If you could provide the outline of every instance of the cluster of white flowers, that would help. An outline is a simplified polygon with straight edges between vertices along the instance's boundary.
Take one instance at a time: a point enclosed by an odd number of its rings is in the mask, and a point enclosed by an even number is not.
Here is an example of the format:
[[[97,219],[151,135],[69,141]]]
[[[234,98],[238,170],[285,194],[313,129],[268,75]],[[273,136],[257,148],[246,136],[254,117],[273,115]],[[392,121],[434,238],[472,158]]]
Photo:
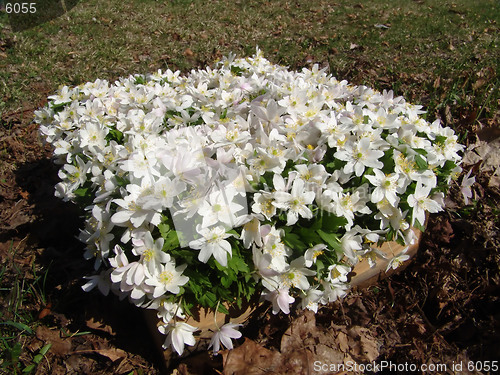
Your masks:
[[[167,336],[165,344],[182,354],[185,344],[193,345],[195,328],[184,322],[190,302],[196,298],[201,305],[221,309],[255,290],[272,303],[273,312],[289,313],[291,304],[298,298],[301,307],[314,310],[345,295],[349,287],[348,275],[355,263],[365,258],[372,263],[376,257],[376,245],[393,239],[408,245],[416,241],[412,227],[424,225],[425,213],[442,210],[445,187],[459,171],[461,145],[451,128],[442,127],[438,121],[430,123],[419,116],[424,111],[389,92],[383,92],[337,80],[316,66],[296,72],[268,62],[258,50],[255,56],[245,59],[225,58],[212,69],[194,70],[185,76],[169,70],[145,76],[135,75],[112,84],[102,79],[73,88],[63,87],[36,116],[42,136],[53,145],[56,161],[62,164],[56,196],[81,204],[87,212],[87,223],[80,236],[87,246],[85,257],[95,261],[96,275],[88,276],[85,291],[97,286],[104,294],[110,291],[142,307],[156,309],[164,324],[159,329]],[[231,349],[231,339],[240,336],[231,322],[215,331],[211,344],[217,352],[222,344]],[[401,262],[396,258],[389,266],[394,267]]]

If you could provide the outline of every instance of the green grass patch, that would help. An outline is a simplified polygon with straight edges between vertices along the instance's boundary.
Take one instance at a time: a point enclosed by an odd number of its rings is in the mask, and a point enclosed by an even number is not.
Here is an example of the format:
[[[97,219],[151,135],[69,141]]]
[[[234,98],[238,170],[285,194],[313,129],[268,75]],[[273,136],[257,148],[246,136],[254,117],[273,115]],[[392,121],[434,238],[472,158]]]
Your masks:
[[[442,117],[461,118],[473,123],[479,118],[492,117],[498,109],[498,37],[499,5],[495,0],[465,1],[395,1],[379,0],[355,3],[345,0],[334,3],[327,1],[212,1],[164,1],[138,0],[130,2],[89,0],[80,2],[66,14],[34,28],[13,34],[4,28],[5,37],[13,40],[12,45],[3,52],[6,56],[0,64],[0,86],[3,110],[9,112],[32,103],[40,103],[45,96],[64,84],[74,85],[99,78],[113,80],[124,75],[149,72],[161,68],[188,70],[210,64],[230,51],[242,55],[250,55],[258,45],[272,61],[299,69],[310,61],[329,65],[330,71],[339,78],[381,89],[390,89],[412,101],[424,104],[433,116],[435,111],[442,111]]]

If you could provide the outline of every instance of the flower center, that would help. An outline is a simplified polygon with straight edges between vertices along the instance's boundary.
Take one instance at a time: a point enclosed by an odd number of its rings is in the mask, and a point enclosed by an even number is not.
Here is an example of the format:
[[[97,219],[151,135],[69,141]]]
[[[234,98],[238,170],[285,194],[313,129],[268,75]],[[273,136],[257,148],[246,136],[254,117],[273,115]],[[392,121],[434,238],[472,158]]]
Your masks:
[[[163,272],[159,274],[158,278],[160,282],[164,284],[168,284],[172,281],[173,277],[173,276],[172,272],[168,271],[163,271]]]

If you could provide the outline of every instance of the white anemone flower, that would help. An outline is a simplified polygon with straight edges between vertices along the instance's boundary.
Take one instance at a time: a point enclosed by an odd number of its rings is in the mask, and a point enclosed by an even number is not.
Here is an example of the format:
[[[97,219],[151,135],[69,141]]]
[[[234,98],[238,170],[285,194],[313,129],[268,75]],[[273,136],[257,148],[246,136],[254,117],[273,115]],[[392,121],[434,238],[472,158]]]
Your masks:
[[[316,245],[311,248],[310,248],[305,252],[304,257],[305,261],[304,263],[306,267],[310,267],[314,264],[316,263],[318,257],[324,253],[327,248],[327,245],[323,244],[316,244]]]
[[[304,291],[309,289],[310,285],[309,281],[306,276],[312,276],[316,275],[316,272],[309,269],[305,266],[305,260],[304,255],[295,259],[291,262],[289,267],[281,276],[281,285],[285,285],[289,287],[293,287],[298,288]]]
[[[424,224],[426,212],[434,213],[442,211],[442,205],[435,199],[430,198],[429,196],[431,188],[430,186],[425,186],[417,182],[415,193],[409,195],[407,199],[408,205],[413,208],[413,211],[411,225],[414,225],[416,219],[422,225]]]
[[[140,256],[140,261],[147,267],[150,272],[155,272],[155,270],[159,269],[160,264],[166,263],[170,261],[170,255],[162,251],[164,240],[163,238],[159,238],[155,241],[152,237],[151,232],[147,232],[144,237],[139,239],[135,238],[131,239],[134,246],[133,253]]]
[[[472,171],[472,168],[463,178],[460,187],[460,189],[464,199],[465,205],[469,205],[469,199],[472,198],[472,194],[471,187],[475,182],[475,177],[470,177],[470,175]]]
[[[319,305],[319,301],[320,301],[323,295],[323,291],[320,290],[313,287],[313,288],[308,289],[304,295],[302,296],[301,303],[301,307],[304,309],[308,308],[307,309],[317,313]]]
[[[230,350],[233,349],[232,339],[238,339],[243,335],[235,328],[242,326],[241,324],[228,323],[217,329],[210,340],[209,349],[213,347],[213,352],[215,355],[219,352],[221,343],[226,349]]]
[[[199,329],[183,322],[174,322],[166,325],[159,326],[158,329],[161,333],[167,335],[167,337],[163,345],[164,349],[171,347],[181,356],[184,351],[185,345],[193,346],[197,343],[193,333]]]
[[[387,272],[391,269],[395,270],[399,267],[406,261],[410,259],[410,255],[406,254],[409,248],[410,247],[407,247],[397,255],[392,258],[389,262],[387,266],[386,271]]]
[[[160,264],[153,275],[146,268],[146,278],[145,283],[150,286],[154,287],[153,298],[157,298],[168,292],[175,294],[178,294],[181,286],[185,285],[190,279],[186,276],[182,275],[182,273],[188,265],[185,264],[176,268],[174,262],[168,262],[165,264]]]
[[[188,244],[191,248],[200,250],[198,258],[201,262],[206,263],[212,255],[223,267],[227,266],[227,255],[231,256],[232,252],[230,243],[225,239],[233,235],[226,233],[225,227],[219,226],[208,228],[204,228],[198,223],[197,228],[197,233],[203,237],[193,240]]]
[[[287,211],[287,225],[294,225],[298,220],[299,216],[309,219],[313,216],[312,212],[307,205],[311,204],[315,197],[315,193],[311,191],[305,191],[305,182],[301,179],[295,179],[292,186],[290,193],[278,191],[274,193],[275,200],[273,203],[276,207],[284,209]]]
[[[343,169],[344,173],[350,173],[354,172],[357,177],[362,175],[366,167],[377,168],[381,169],[384,166],[382,162],[377,159],[381,158],[384,154],[384,152],[379,150],[373,149],[369,138],[362,138],[360,141],[353,144],[346,144],[345,148],[335,152],[334,157],[347,162]]]
[[[403,186],[403,182],[400,178],[398,174],[394,173],[388,175],[384,173],[378,169],[374,169],[373,171],[375,175],[364,175],[371,183],[375,188],[371,195],[371,199],[372,203],[377,203],[386,198],[389,203],[396,208],[399,198],[397,197],[397,193],[402,193],[401,188]]]
[[[290,296],[289,292],[291,291],[286,287],[282,287],[272,291],[268,291],[263,293],[265,300],[272,302],[273,307],[272,311],[275,315],[282,311],[286,314],[290,314],[290,305],[295,301],[294,297]]]

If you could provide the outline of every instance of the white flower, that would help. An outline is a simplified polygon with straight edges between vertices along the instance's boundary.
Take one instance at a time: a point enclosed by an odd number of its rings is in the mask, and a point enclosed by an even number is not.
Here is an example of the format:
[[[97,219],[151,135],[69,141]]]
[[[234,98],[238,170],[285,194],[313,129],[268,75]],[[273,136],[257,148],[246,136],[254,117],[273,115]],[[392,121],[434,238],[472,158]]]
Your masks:
[[[340,264],[335,264],[328,267],[328,271],[329,271],[326,281],[330,282],[331,283],[343,282],[343,283],[347,282],[347,276],[351,270],[351,268],[347,266]]]
[[[413,208],[413,211],[411,225],[414,225],[416,219],[422,226],[425,221],[425,215],[426,211],[433,213],[438,212],[442,210],[442,205],[440,205],[436,199],[429,198],[431,188],[428,186],[424,186],[419,183],[417,183],[414,194],[410,194],[407,199],[408,205]]]
[[[181,286],[185,285],[189,280],[188,276],[181,275],[187,266],[186,264],[175,268],[175,263],[171,262],[167,262],[166,264],[160,264],[158,268],[154,274],[150,274],[148,270],[146,270],[146,278],[145,283],[150,286],[154,287],[153,298],[156,298],[168,292],[175,294],[178,294]]]
[[[268,192],[261,193],[255,193],[253,196],[254,202],[252,206],[252,211],[256,214],[261,214],[265,216],[269,221],[276,213],[276,207],[273,203],[274,201],[273,194]]]
[[[218,226],[211,228],[202,228],[201,225],[197,225],[197,233],[203,237],[190,242],[189,245],[191,248],[200,250],[198,258],[201,262],[206,263],[212,255],[223,267],[227,266],[227,256],[232,254],[230,242],[224,240],[232,235],[227,233],[223,226]]]
[[[403,181],[400,179],[398,174],[394,173],[388,175],[377,169],[372,170],[376,175],[365,175],[366,178],[376,187],[372,193],[371,200],[373,203],[377,203],[386,198],[389,203],[393,206],[396,207],[399,200],[396,193],[402,193],[401,189]]]
[[[159,238],[155,242],[150,232],[148,231],[142,239],[131,239],[134,247],[133,251],[135,255],[139,255],[141,260],[148,268],[150,272],[155,272],[162,263],[166,263],[170,261],[170,255],[162,251],[164,240],[163,238]]]
[[[318,244],[309,249],[304,253],[305,265],[307,267],[311,267],[314,263],[315,265],[318,256],[322,255],[327,247],[327,245],[323,244]]]
[[[408,251],[409,247],[406,247],[405,249],[401,251],[398,255],[394,256],[389,262],[387,266],[386,271],[387,273],[391,268],[394,270],[398,268],[400,266],[406,261],[410,259],[410,256],[405,253]]]
[[[304,310],[306,308],[317,313],[318,309],[318,305],[323,295],[322,291],[314,288],[310,288],[305,292],[307,293],[302,296],[301,305],[301,306]]]
[[[468,173],[463,177],[460,187],[460,189],[464,199],[465,205],[469,205],[469,200],[472,196],[471,186],[475,183],[475,177],[470,177],[470,175],[472,171],[472,169],[470,169]]]
[[[331,283],[321,280],[321,284],[324,289],[323,295],[320,301],[323,305],[337,300],[344,297],[346,295],[349,288],[349,284],[345,283]]]
[[[242,326],[241,324],[227,323],[218,329],[213,335],[210,341],[209,348],[213,347],[213,353],[216,354],[220,351],[220,344],[224,345],[225,348],[230,350],[234,348],[233,347],[232,339],[238,339],[243,335],[235,328]]]
[[[183,353],[185,345],[194,346],[196,342],[193,333],[199,329],[183,322],[175,322],[160,326],[158,328],[161,333],[167,335],[167,337],[163,345],[165,349],[172,346],[175,351],[180,355]]]
[[[305,260],[303,256],[302,256],[295,259],[291,262],[289,267],[281,276],[281,285],[284,285],[288,287],[295,287],[300,289],[305,290],[309,289],[310,285],[307,276],[312,276],[316,274],[316,272],[309,269],[305,266]]]
[[[88,292],[97,287],[102,294],[106,296],[108,295],[111,287],[111,283],[110,276],[111,270],[107,270],[100,273],[100,274],[89,276],[83,277],[88,280],[90,280],[81,286],[84,291]]]
[[[290,193],[278,191],[274,193],[275,201],[272,203],[277,207],[287,210],[287,225],[294,225],[298,220],[299,216],[310,219],[312,216],[312,211],[306,206],[312,203],[315,197],[315,193],[311,191],[304,191],[305,184],[303,179],[295,179]]]
[[[278,272],[272,268],[272,261],[273,259],[270,253],[263,254],[256,246],[253,246],[252,252],[253,256],[252,258],[257,272],[261,277],[268,278],[279,275],[279,272]]]
[[[295,301],[295,298],[289,295],[289,288],[283,287],[272,291],[264,292],[264,296],[266,300],[272,302],[273,306],[273,314],[277,314],[279,311],[283,311],[285,314],[289,314],[290,310],[290,306],[289,305]]]
[[[377,159],[381,158],[384,154],[383,151],[371,149],[371,142],[369,138],[363,138],[354,144],[346,144],[345,149],[335,152],[334,157],[348,162],[343,168],[344,173],[350,173],[355,172],[356,176],[361,176],[366,167],[379,168],[383,168],[383,163]]]
[[[202,226],[206,228],[212,225],[223,224],[231,228],[233,227],[236,220],[237,213],[241,211],[244,207],[233,200],[236,194],[236,190],[232,189],[229,187],[227,188],[213,191],[209,194],[208,198],[203,201],[200,206],[198,212],[203,218]]]

